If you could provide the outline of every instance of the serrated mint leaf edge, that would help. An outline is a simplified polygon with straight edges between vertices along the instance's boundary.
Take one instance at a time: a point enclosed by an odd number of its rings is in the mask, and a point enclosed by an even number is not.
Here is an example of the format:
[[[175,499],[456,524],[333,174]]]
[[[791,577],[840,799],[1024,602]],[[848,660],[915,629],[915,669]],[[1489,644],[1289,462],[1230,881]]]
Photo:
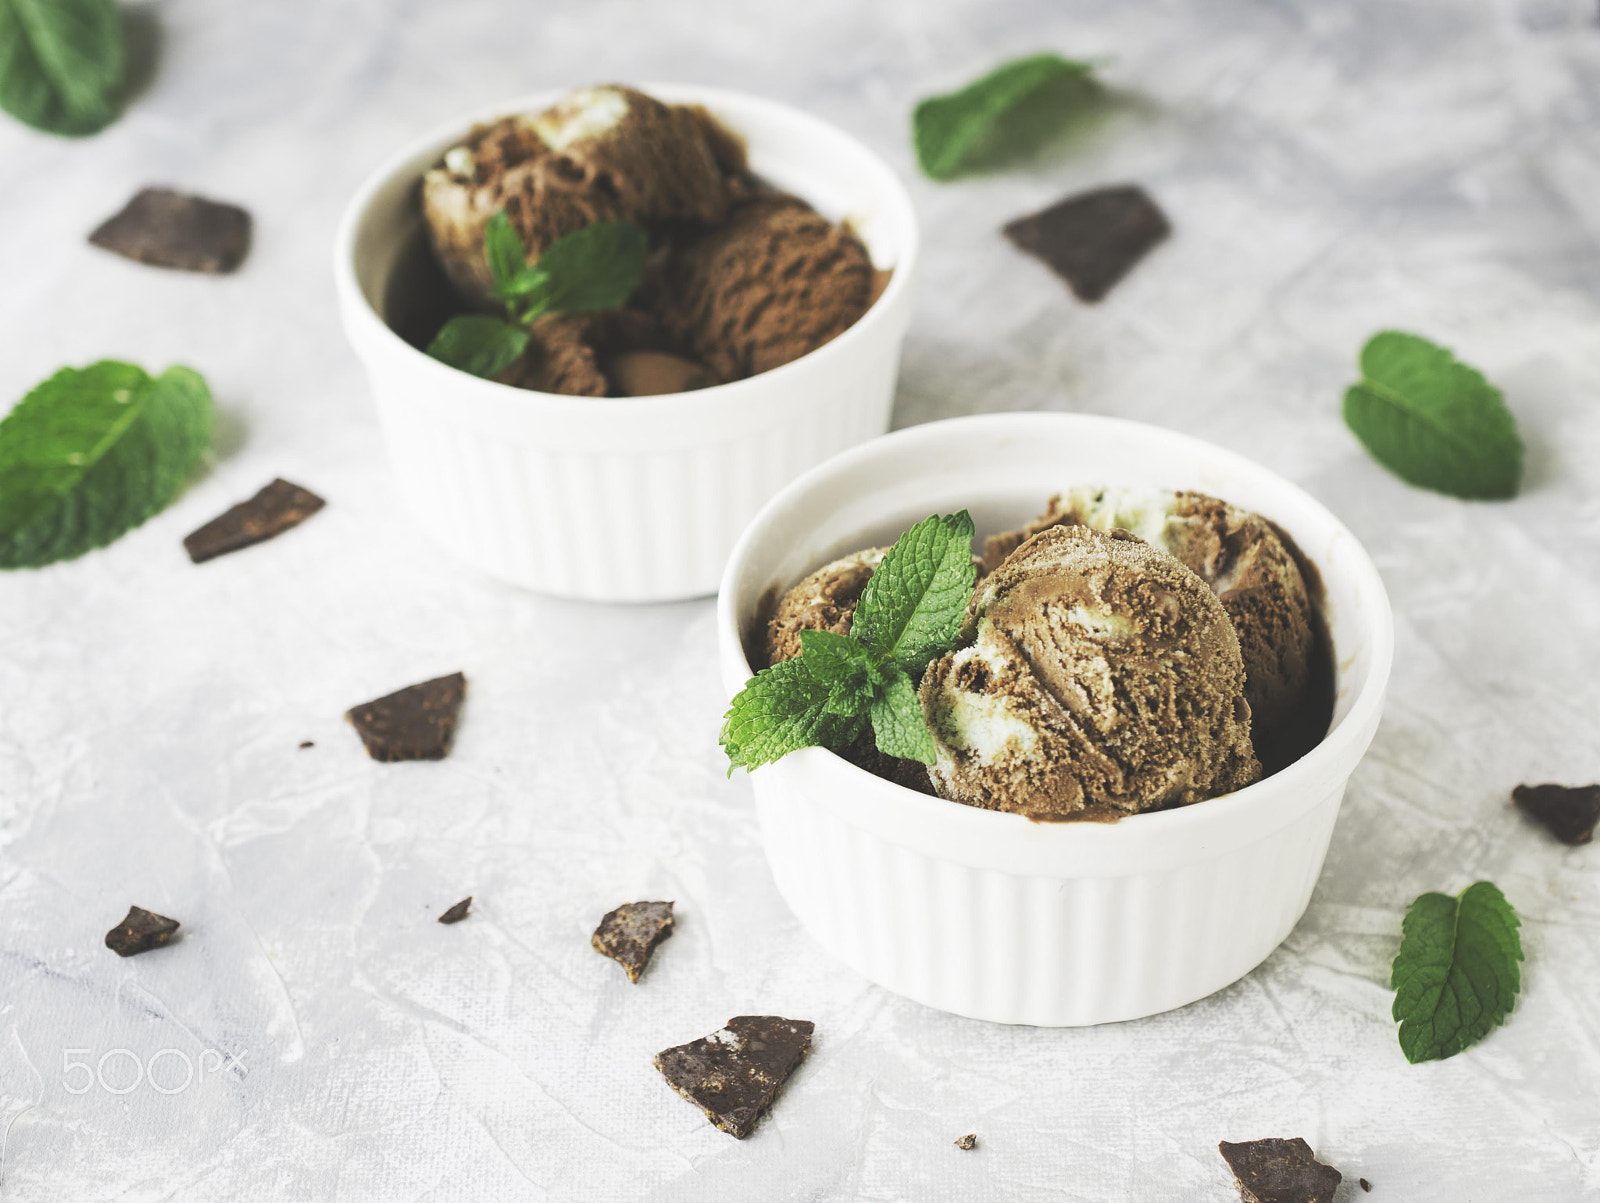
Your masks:
[[[821,736],[833,733],[829,722],[850,721],[825,713],[828,687],[812,677],[802,658],[793,658],[765,669],[753,676],[730,703],[718,740],[728,755],[731,767],[757,768],[804,747],[819,746]]]
[[[1368,338],[1357,359],[1362,379],[1346,388],[1342,413],[1346,426],[1376,461],[1409,484],[1470,500],[1507,500],[1519,492],[1525,449],[1513,414],[1505,403],[1502,391],[1488,381],[1482,372],[1457,358],[1450,349],[1423,336],[1397,330],[1384,330]],[[1410,352],[1438,358],[1434,372],[1463,376],[1467,389],[1479,394],[1479,401],[1502,429],[1492,433],[1498,444],[1481,448],[1469,437],[1391,385],[1374,378],[1371,361],[1386,342],[1403,341]],[[1386,444],[1378,428],[1386,423],[1379,413],[1389,414],[1388,423],[1413,429],[1448,449],[1446,454],[1423,447],[1421,456],[1403,454]],[[1361,397],[1373,402],[1372,412],[1364,412],[1358,402]],[[1440,472],[1440,459],[1457,461]],[[1416,439],[1405,439],[1415,447]]]
[[[1402,941],[1391,968],[1390,987],[1396,992],[1390,1015],[1401,1025],[1397,1036],[1409,1063],[1447,1059],[1481,1041],[1487,1034],[1505,1023],[1521,990],[1520,962],[1524,959],[1519,933],[1521,923],[1513,907],[1494,883],[1479,880],[1454,897],[1433,891],[1418,896],[1408,907],[1402,923]],[[1460,1016],[1459,994],[1450,983],[1462,947],[1462,911],[1470,906],[1494,918],[1494,925],[1473,924],[1505,960],[1500,966],[1489,965],[1496,997],[1487,1007],[1473,982],[1473,1002],[1479,1009],[1474,1018],[1441,1035],[1436,1026],[1447,991],[1456,999],[1455,1010]],[[1450,907],[1449,957],[1437,982],[1426,981],[1417,987],[1418,976],[1439,974],[1438,945],[1429,939],[1428,911],[1436,911],[1442,906]],[[1474,948],[1472,955],[1481,958],[1483,950]]]
[[[931,765],[936,762],[936,747],[915,686],[907,673],[894,668],[880,698],[873,703],[870,712],[876,746],[885,755]]]
[[[971,543],[975,527],[965,508],[953,514],[926,517],[897,539],[869,578],[853,616],[850,635],[906,671],[919,672],[935,656],[950,649],[959,633],[975,580],[976,568],[971,559]],[[930,557],[934,562],[923,583],[914,558],[926,541]]]

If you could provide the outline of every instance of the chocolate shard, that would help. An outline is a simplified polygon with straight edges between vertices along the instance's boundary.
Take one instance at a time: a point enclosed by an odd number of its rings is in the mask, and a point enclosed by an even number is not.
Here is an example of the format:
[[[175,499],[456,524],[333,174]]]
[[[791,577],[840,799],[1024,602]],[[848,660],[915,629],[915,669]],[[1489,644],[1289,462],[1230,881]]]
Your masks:
[[[351,709],[345,716],[356,729],[368,753],[373,759],[384,762],[423,759],[441,759],[448,753],[465,693],[466,677],[458,672],[408,687]]]
[[[1575,787],[1545,784],[1536,786],[1520,785],[1513,790],[1513,800],[1516,806],[1541,823],[1559,840],[1570,845],[1580,845],[1590,842],[1600,816],[1600,785]]]
[[[274,480],[249,499],[232,507],[185,538],[183,544],[192,561],[197,564],[268,540],[300,524],[324,506],[323,499],[300,486],[279,478]]]
[[[1269,1138],[1239,1143],[1219,1142],[1219,1150],[1237,1180],[1242,1203],[1331,1203],[1343,1176],[1335,1169],[1317,1161],[1311,1148],[1303,1139]]]
[[[1358,1183],[1362,1191],[1370,1193],[1372,1188],[1370,1182],[1363,1177],[1358,1179]]]
[[[591,945],[596,951],[617,961],[635,984],[649,963],[657,945],[672,935],[674,902],[645,901],[624,904],[606,914],[591,937]]]
[[[136,906],[130,906],[127,916],[105,935],[105,945],[121,957],[130,957],[167,944],[180,927],[180,922]]]
[[[466,898],[452,905],[437,918],[439,923],[449,925],[457,923],[468,917],[472,901],[472,896],[467,896]]]
[[[173,269],[216,274],[231,272],[240,265],[249,247],[251,216],[242,208],[163,188],[145,188],[135,195],[122,210],[99,226],[90,236],[90,243],[138,262]]]
[[[958,1138],[953,1142],[958,1149],[965,1150],[973,1150],[977,1145],[977,1135],[969,1133]]]
[[[1129,185],[1104,188],[1071,196],[1039,212],[1012,221],[1002,229],[1007,238],[1020,249],[1039,258],[1061,277],[1082,302],[1099,302],[1146,253],[1169,235],[1171,228],[1166,216],[1140,187]]]
[[[776,1097],[792,1071],[809,1049],[814,1024],[775,1016],[737,1016],[710,1036],[659,1052],[653,1062],[675,1091],[702,1109],[713,1124],[738,1139],[746,1137]]]

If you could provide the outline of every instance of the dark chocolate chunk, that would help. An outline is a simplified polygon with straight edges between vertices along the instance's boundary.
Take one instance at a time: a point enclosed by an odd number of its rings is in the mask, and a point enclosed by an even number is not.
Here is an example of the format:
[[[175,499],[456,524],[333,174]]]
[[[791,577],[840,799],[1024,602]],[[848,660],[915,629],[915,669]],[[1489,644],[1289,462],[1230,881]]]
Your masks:
[[[647,901],[624,904],[606,914],[592,936],[591,943],[595,950],[617,961],[627,973],[631,981],[636,983],[649,962],[657,945],[672,934],[674,902]]]
[[[411,686],[351,709],[345,716],[355,727],[369,755],[376,760],[386,762],[421,759],[441,759],[448,753],[464,696],[466,684],[464,674],[458,672]]]
[[[1014,245],[1044,261],[1085,302],[1098,302],[1147,252],[1169,235],[1171,228],[1164,214],[1144,191],[1135,185],[1099,189],[1069,197],[1039,212],[1008,223],[1002,231]]]
[[[103,223],[89,236],[90,243],[136,261],[160,267],[207,273],[231,273],[243,261],[250,241],[251,217],[245,209],[162,188],[146,188],[137,193],[120,212]]]
[[[975,1134],[966,1134],[956,1139],[954,1143],[957,1148],[964,1150],[973,1150],[977,1145],[977,1138]]]
[[[308,740],[304,740],[298,745],[300,749],[307,749],[315,746],[314,741]]]
[[[715,1126],[741,1140],[749,1134],[762,1114],[769,1108],[791,1072],[809,1049],[814,1024],[772,1016],[741,1016],[730,1019],[725,1027],[707,1037],[660,1052],[653,1062],[676,1092],[701,1108]]]
[[[182,543],[195,564],[266,541],[298,525],[324,506],[323,499],[303,488],[280,478],[274,480],[249,499],[232,507],[185,538]]]
[[[125,919],[105,935],[105,945],[122,957],[129,957],[167,944],[180,927],[180,922],[135,906],[131,906]]]
[[[438,917],[438,922],[442,924],[454,924],[468,917],[473,896],[469,896],[450,907]]]
[[[1546,784],[1537,786],[1519,785],[1513,791],[1514,804],[1540,822],[1559,840],[1572,846],[1590,842],[1600,816],[1600,785],[1574,787]]]
[[[1370,1182],[1363,1177],[1358,1179],[1358,1183],[1363,1192],[1370,1192],[1372,1188]]]
[[[1342,1176],[1337,1170],[1317,1161],[1309,1145],[1302,1139],[1270,1138],[1240,1143],[1219,1142],[1219,1151],[1237,1179],[1242,1203],[1331,1203]]]

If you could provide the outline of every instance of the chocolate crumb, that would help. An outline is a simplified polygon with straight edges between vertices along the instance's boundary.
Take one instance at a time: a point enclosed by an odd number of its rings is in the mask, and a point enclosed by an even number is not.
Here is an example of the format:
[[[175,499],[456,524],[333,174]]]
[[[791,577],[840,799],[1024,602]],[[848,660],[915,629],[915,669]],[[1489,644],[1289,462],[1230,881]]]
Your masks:
[[[1370,1182],[1363,1177],[1358,1179],[1358,1183],[1363,1192],[1370,1192],[1372,1188]]]
[[[725,1027],[709,1036],[660,1052],[653,1061],[675,1091],[703,1110],[713,1125],[739,1139],[746,1137],[772,1103],[793,1070],[809,1049],[814,1026],[810,1021],[795,1021],[775,1016],[740,1016],[730,1019]]]
[[[468,917],[473,897],[469,896],[450,907],[438,917],[438,922],[442,924],[454,924]]]
[[[964,1150],[971,1150],[975,1148],[977,1144],[977,1138],[975,1134],[966,1134],[956,1139],[954,1143],[957,1148]]]
[[[101,224],[88,238],[92,244],[135,261],[159,267],[214,274],[233,272],[244,259],[250,241],[251,217],[243,208],[161,188],[145,188],[135,195],[121,211]]]
[[[597,951],[617,961],[627,973],[631,982],[636,983],[649,963],[657,944],[672,935],[674,902],[645,901],[624,904],[606,914],[591,937],[591,945]]]
[[[1170,234],[1171,226],[1163,213],[1141,188],[1129,185],[1099,189],[1071,196],[1039,212],[1012,221],[1002,229],[1006,237],[1020,249],[1040,259],[1068,284],[1080,301],[1099,302],[1146,253]]]
[[[466,682],[464,674],[458,672],[410,686],[352,709],[345,715],[358,732],[369,755],[380,762],[443,758],[448,752],[464,697]]]
[[[304,740],[299,743],[298,747],[303,750],[309,748],[314,747],[314,741],[308,740]]]
[[[323,499],[306,489],[280,478],[274,480],[249,499],[232,507],[185,538],[183,544],[192,561],[197,564],[268,540],[300,524],[324,506]]]
[[[1590,842],[1600,814],[1600,785],[1574,787],[1547,784],[1538,786],[1518,785],[1512,795],[1515,805],[1542,824],[1561,842],[1571,845],[1580,845]]]
[[[178,921],[135,906],[131,906],[125,919],[105,935],[105,945],[120,956],[129,957],[168,944],[181,925]]]
[[[1337,1170],[1317,1161],[1309,1145],[1302,1139],[1269,1138],[1239,1143],[1219,1142],[1219,1150],[1237,1180],[1242,1203],[1331,1203],[1342,1176]]]

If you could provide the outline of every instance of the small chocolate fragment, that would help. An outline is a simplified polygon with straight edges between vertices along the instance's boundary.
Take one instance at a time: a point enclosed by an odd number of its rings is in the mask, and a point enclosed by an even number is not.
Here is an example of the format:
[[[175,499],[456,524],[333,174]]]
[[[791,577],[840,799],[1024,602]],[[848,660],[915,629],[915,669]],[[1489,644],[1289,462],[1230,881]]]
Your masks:
[[[324,506],[324,500],[308,490],[280,478],[274,480],[249,499],[232,507],[185,538],[183,544],[192,561],[197,564],[265,541],[298,525]]]
[[[666,352],[649,350],[629,350],[616,355],[607,366],[606,374],[614,388],[624,396],[633,397],[663,395],[696,390],[716,384],[717,380],[708,369],[693,360]]]
[[[814,1026],[810,1021],[794,1021],[775,1016],[737,1016],[710,1036],[659,1052],[653,1062],[676,1092],[702,1109],[714,1125],[738,1139],[746,1137],[775,1098],[793,1069],[808,1051]]]
[[[298,745],[300,749],[307,749],[315,746],[314,741],[308,740],[304,740]]]
[[[592,936],[591,945],[597,951],[617,961],[624,969],[632,982],[636,983],[649,962],[657,945],[672,934],[674,902],[646,901],[624,904],[606,914]]]
[[[1600,785],[1574,787],[1547,784],[1538,786],[1520,785],[1513,790],[1513,801],[1522,810],[1541,823],[1559,840],[1570,845],[1581,845],[1591,841],[1595,827],[1600,820]]]
[[[1370,1192],[1372,1188],[1370,1182],[1363,1177],[1358,1179],[1358,1183],[1363,1192]]]
[[[438,922],[447,925],[459,922],[468,916],[473,896],[469,896],[450,907],[438,917]]]
[[[958,1149],[967,1150],[971,1150],[975,1148],[977,1144],[977,1138],[975,1134],[967,1134],[958,1138],[953,1142]]]
[[[1337,1170],[1317,1161],[1309,1145],[1302,1139],[1270,1138],[1240,1143],[1219,1142],[1219,1151],[1237,1179],[1242,1203],[1331,1203],[1342,1176]]]
[[[180,927],[179,921],[152,912],[136,906],[130,906],[128,913],[122,922],[108,932],[105,937],[105,945],[121,957],[130,957],[167,944]]]
[[[1014,220],[1002,228],[1005,235],[1016,247],[1041,259],[1066,282],[1080,301],[1097,302],[1150,250],[1169,235],[1171,228],[1164,214],[1141,188],[1132,185],[1104,188],[1068,197],[1037,213]]]
[[[443,758],[448,752],[464,697],[466,682],[464,674],[459,672],[411,686],[351,709],[345,716],[355,727],[368,753],[373,759],[384,762]]]
[[[137,193],[120,212],[103,223],[89,236],[90,243],[136,261],[159,267],[216,274],[234,271],[244,259],[250,241],[251,217],[245,209],[162,188],[146,188]]]

